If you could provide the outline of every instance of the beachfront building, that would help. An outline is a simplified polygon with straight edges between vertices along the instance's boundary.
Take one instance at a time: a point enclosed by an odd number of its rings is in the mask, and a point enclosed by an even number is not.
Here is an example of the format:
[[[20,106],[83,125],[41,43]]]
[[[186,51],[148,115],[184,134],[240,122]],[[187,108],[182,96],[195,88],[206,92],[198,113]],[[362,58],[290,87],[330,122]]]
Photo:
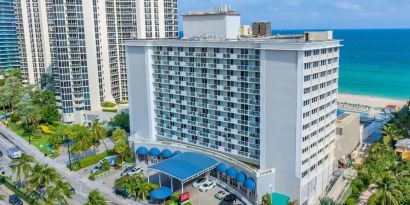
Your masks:
[[[19,52],[17,36],[16,27],[16,21],[14,9],[14,0],[0,0],[0,70],[6,70],[10,69],[19,68],[20,64]]]
[[[85,119],[86,112],[91,111],[101,110],[101,103],[107,101],[124,102],[128,101],[127,75],[126,70],[124,41],[132,39],[141,38],[177,38],[177,0],[150,1],[138,0],[110,0],[90,1],[48,0],[44,1],[30,0],[26,1],[17,0],[15,9],[18,17],[17,25],[20,41],[22,64],[22,73],[24,78],[28,83],[38,85],[41,77],[45,73],[52,74],[54,79],[53,83],[60,109],[63,114],[63,121],[69,123],[75,122],[82,123]],[[145,26],[156,29],[153,35],[147,35]],[[146,14],[147,10],[152,10],[153,14]]]
[[[360,114],[356,113],[348,113],[346,112],[337,116],[336,125],[335,156],[335,160],[338,160],[340,163],[347,164],[348,156],[362,144],[361,131],[362,127],[360,123]]]
[[[332,39],[332,32],[324,32],[323,38],[309,39],[309,32],[304,35],[293,35],[239,38],[240,26],[239,14],[229,9],[217,9],[209,12],[197,12],[184,15],[184,34],[192,34],[180,40],[144,40],[128,41],[126,45],[129,89],[131,135],[130,140],[133,144],[137,154],[147,154],[147,149],[161,148],[176,151],[189,151],[199,152],[213,157],[221,163],[211,174],[222,184],[229,187],[252,204],[260,204],[262,196],[272,190],[287,195],[303,204],[315,204],[324,192],[333,170],[336,110],[336,97],[338,90],[339,51],[340,41]],[[191,25],[218,25],[219,31],[207,26],[200,28]],[[253,183],[248,184],[240,172]],[[211,28],[210,33],[206,33],[206,28]],[[201,35],[194,36],[195,32]]]
[[[410,161],[410,139],[403,139],[399,141],[395,144],[395,150],[396,154],[401,160]]]

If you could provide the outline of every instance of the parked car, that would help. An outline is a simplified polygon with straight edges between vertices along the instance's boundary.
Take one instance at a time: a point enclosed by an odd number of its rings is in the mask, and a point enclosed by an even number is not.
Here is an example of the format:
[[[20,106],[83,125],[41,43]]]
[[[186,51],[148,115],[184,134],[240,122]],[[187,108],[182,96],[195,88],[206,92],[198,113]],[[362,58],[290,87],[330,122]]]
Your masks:
[[[197,180],[191,185],[195,188],[199,188],[199,186],[200,186],[206,182],[209,181],[205,178],[201,178]]]
[[[215,193],[215,198],[219,200],[223,200],[228,194],[227,192],[223,191],[219,191],[216,195]]]
[[[212,181],[207,181],[207,182],[203,184],[199,187],[199,191],[202,192],[206,192],[210,190],[216,186],[216,183]]]
[[[22,155],[22,151],[16,147],[12,147],[8,149],[7,152],[8,156],[12,159],[16,159],[21,157]]]
[[[110,166],[114,166],[116,161],[117,157],[116,155],[111,155],[113,156],[108,156],[104,158],[100,161],[100,165],[101,164],[105,161],[108,161],[110,164]]]
[[[0,160],[0,165],[3,165],[3,160]]]
[[[126,176],[129,171],[134,167],[132,166],[128,166],[130,167],[126,167],[122,172],[120,176],[121,177],[122,177]]]
[[[141,172],[142,172],[142,168],[140,167],[133,167],[125,174],[128,176],[132,176]]]
[[[90,173],[93,174],[97,172],[101,169],[102,165],[102,163],[97,163],[97,165],[92,169],[91,169]]]
[[[223,200],[223,201],[228,202],[232,202],[236,201],[237,197],[237,196],[233,194],[230,194],[226,196]]]
[[[0,157],[3,157],[3,154],[1,150],[0,153]]]
[[[15,194],[11,195],[9,197],[9,203],[12,205],[23,205],[23,201]]]
[[[18,165],[18,162],[13,162],[13,161],[9,163],[9,167],[12,169]]]

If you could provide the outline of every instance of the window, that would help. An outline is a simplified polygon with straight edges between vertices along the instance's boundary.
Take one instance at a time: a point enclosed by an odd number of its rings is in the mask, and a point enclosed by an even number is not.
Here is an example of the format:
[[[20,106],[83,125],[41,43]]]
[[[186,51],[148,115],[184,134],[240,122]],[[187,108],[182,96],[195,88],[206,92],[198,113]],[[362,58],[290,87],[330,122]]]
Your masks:
[[[308,57],[312,55],[312,51],[305,51],[305,57]]]
[[[303,153],[307,152],[309,149],[309,147],[307,147],[303,149],[302,152]]]
[[[303,172],[302,173],[302,178],[306,176],[308,174],[308,170],[307,170]]]
[[[308,159],[306,159],[302,161],[302,165],[306,164],[308,161]]]
[[[310,80],[311,78],[309,74],[308,76],[304,76],[304,82],[306,82]]]
[[[313,50],[313,55],[319,55],[320,51],[319,49],[315,49],[317,50]]]

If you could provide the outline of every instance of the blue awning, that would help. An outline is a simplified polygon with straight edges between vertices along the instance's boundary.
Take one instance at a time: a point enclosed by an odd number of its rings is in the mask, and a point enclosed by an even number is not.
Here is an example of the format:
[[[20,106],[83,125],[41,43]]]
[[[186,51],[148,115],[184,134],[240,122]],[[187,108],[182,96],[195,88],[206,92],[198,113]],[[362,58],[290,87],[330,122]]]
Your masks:
[[[142,146],[140,147],[136,150],[136,152],[137,154],[142,155],[146,155],[148,153],[148,149],[146,147]]]
[[[227,167],[224,163],[220,163],[217,167],[217,171],[221,173],[225,173],[226,169],[227,171]]]
[[[200,175],[208,172],[215,168],[219,163],[218,161],[207,155],[199,153],[193,152],[184,152],[178,155],[162,161],[156,164],[149,167],[149,168],[165,174],[172,177],[184,182],[188,181]]]
[[[168,158],[172,157],[172,152],[168,149],[163,149],[161,153],[161,156],[164,158]]]
[[[236,177],[237,171],[238,170],[234,167],[231,167],[227,169],[226,172],[227,176],[232,177],[232,178]]]
[[[241,183],[244,183],[246,179],[246,174],[245,173],[241,171],[242,172],[239,172],[236,176],[237,181]]]
[[[163,200],[171,196],[173,193],[171,189],[165,186],[163,186],[159,188],[152,191],[151,191],[149,195],[151,199],[156,200]]]
[[[181,151],[174,151],[173,154],[173,156],[175,156],[182,153]]]
[[[250,190],[254,190],[256,189],[256,185],[254,180],[252,179],[254,178],[248,178],[247,180],[246,178],[245,184],[245,188]]]
[[[160,150],[158,148],[154,147],[149,150],[149,154],[152,156],[156,156],[160,155]]]

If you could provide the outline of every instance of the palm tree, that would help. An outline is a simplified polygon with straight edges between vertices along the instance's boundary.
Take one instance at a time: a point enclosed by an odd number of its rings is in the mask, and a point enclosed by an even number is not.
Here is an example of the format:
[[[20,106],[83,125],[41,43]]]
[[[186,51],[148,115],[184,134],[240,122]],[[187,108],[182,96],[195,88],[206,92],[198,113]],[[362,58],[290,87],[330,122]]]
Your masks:
[[[61,180],[61,177],[54,168],[41,165],[37,163],[33,168],[32,173],[29,177],[30,179],[30,183],[32,191],[41,185],[45,187],[47,189],[50,185],[51,184],[59,180]]]
[[[123,129],[118,128],[114,130],[112,135],[113,137],[114,142],[126,141],[126,131]]]
[[[90,128],[91,136],[92,140],[91,141],[93,146],[95,147],[99,145],[101,141],[102,141],[105,147],[107,153],[108,151],[108,149],[104,141],[104,140],[107,136],[107,134],[106,130],[104,126],[104,122],[101,121],[97,118],[93,120],[91,125]]]
[[[56,203],[62,205],[67,205],[68,203],[68,199],[72,198],[72,197],[74,194],[70,185],[68,182],[65,182],[60,179],[54,183],[54,186],[50,186],[47,190],[47,194],[46,200],[48,204],[54,204]]]
[[[319,199],[320,205],[342,205],[338,203],[332,199],[327,197],[323,197],[325,198],[321,198]]]
[[[401,136],[401,132],[397,125],[393,123],[388,123],[384,128],[382,132],[383,132],[384,138],[383,136],[383,141],[386,145],[390,145],[392,142],[397,141],[402,138]]]
[[[378,200],[381,205],[399,205],[397,198],[398,197],[402,195],[402,193],[400,190],[399,184],[396,178],[394,178],[393,174],[389,171],[376,181],[377,190],[375,194],[377,195]]]
[[[85,152],[90,149],[92,145],[90,137],[90,132],[87,127],[81,125],[75,124],[66,129],[66,133],[67,133],[69,139],[73,140],[75,142],[72,148],[72,152],[76,154],[80,154]]]
[[[23,174],[25,180],[28,177],[31,169],[31,165],[34,161],[34,158],[31,156],[24,153],[23,153],[21,157],[15,160],[17,162],[16,166],[12,168],[13,173],[16,173],[16,177],[18,181],[20,181]]]
[[[108,204],[105,199],[100,193],[97,189],[95,189],[89,193],[87,202],[83,205],[108,205]]]

